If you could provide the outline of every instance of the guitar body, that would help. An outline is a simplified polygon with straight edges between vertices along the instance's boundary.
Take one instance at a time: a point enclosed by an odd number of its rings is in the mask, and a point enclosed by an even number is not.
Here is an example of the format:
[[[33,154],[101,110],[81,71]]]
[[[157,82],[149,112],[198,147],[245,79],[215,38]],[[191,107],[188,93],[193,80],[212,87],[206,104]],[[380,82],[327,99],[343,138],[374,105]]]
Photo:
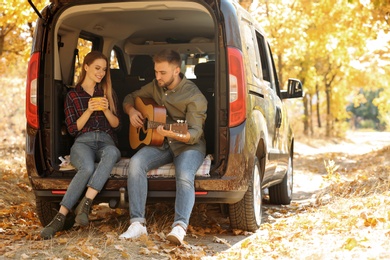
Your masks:
[[[145,120],[143,128],[137,128],[133,127],[130,122],[129,139],[130,145],[132,149],[136,149],[146,145],[159,146],[163,145],[164,138],[162,135],[158,134],[156,129],[148,129],[148,121],[158,122],[164,124],[165,124],[166,120],[166,111],[165,107],[159,105],[152,99],[136,97],[135,102],[135,108],[141,113]]]

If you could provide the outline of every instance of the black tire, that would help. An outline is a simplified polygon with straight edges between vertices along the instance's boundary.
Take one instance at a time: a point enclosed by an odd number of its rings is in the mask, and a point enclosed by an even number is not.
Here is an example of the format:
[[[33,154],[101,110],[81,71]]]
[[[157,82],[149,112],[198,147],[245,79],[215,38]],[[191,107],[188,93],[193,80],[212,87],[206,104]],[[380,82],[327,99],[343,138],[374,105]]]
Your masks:
[[[58,212],[59,208],[60,207],[59,202],[38,199],[37,197],[36,202],[36,212],[43,227],[44,227],[49,224]],[[72,211],[67,214],[65,221],[63,230],[67,230],[73,227],[73,226],[75,222],[75,216],[73,212]]]
[[[289,158],[289,159],[286,173],[281,183],[278,184],[273,186],[269,187],[269,199],[271,204],[280,205],[288,205],[291,203],[293,190],[293,159],[291,154]]]
[[[254,232],[259,228],[262,221],[262,196],[261,181],[260,166],[258,161],[256,157],[249,184],[248,189],[244,196],[242,200],[234,204],[229,204],[229,212],[230,224],[233,229],[238,229],[247,231]]]

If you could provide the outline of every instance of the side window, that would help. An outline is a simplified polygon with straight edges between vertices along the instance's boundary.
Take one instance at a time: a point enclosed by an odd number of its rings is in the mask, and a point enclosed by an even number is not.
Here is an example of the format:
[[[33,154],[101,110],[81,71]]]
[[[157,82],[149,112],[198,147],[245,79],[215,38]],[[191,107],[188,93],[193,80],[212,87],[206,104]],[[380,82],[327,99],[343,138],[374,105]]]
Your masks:
[[[211,53],[204,53],[200,54],[196,53],[192,53],[188,54],[181,54],[182,62],[181,68],[181,72],[185,75],[187,79],[196,79],[195,70],[196,65],[202,63],[206,63],[214,60],[214,55]]]
[[[256,49],[253,31],[249,24],[245,22],[244,31],[245,43],[247,51],[249,57],[251,57],[249,60],[252,74],[258,78],[259,78],[259,74],[258,63],[256,53]]]
[[[263,80],[269,83],[271,87],[271,82],[270,67],[269,60],[267,57],[267,46],[264,38],[260,33],[256,32],[257,43],[258,45],[260,55]]]
[[[74,74],[74,83],[77,83],[79,79],[81,72],[81,67],[83,63],[83,60],[86,54],[88,54],[93,48],[93,42],[89,40],[83,38],[79,38],[78,40],[77,47],[77,51],[75,51],[73,59],[74,59],[74,69],[75,67]]]
[[[120,69],[124,72],[126,73],[127,69],[127,68],[123,52],[118,46],[114,46],[112,50],[111,51],[109,59],[110,59],[110,69]]]
[[[268,43],[268,50],[270,55],[271,61],[271,67],[273,74],[273,83],[275,83],[271,85],[273,85],[276,92],[279,97],[281,97],[280,88],[280,86],[277,73],[275,67],[276,69],[275,65],[271,49]]]
[[[114,49],[111,51],[110,58],[110,69],[118,69],[120,68],[117,55],[116,51]]]

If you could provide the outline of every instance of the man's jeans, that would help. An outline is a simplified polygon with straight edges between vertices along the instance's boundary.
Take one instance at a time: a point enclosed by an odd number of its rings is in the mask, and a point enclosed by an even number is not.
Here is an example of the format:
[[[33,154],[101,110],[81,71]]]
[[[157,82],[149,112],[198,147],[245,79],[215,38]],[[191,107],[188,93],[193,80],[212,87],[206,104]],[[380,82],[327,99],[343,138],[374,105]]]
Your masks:
[[[129,167],[128,178],[128,188],[130,215],[130,223],[136,222],[145,223],[145,208],[147,197],[148,188],[147,183],[147,171],[157,168],[173,161],[175,166],[176,188],[175,215],[173,227],[179,224],[184,228],[187,229],[190,217],[195,200],[195,192],[194,183],[195,175],[198,169],[203,162],[204,156],[201,152],[194,150],[189,150],[182,153],[175,158],[169,148],[165,150],[151,146],[146,146],[141,149],[131,158]]]
[[[70,156],[70,160],[73,166],[77,169],[77,173],[73,178],[61,203],[60,204],[70,210],[75,205],[87,186],[92,188],[100,192],[109,177],[115,163],[120,159],[121,155],[110,135],[104,132],[98,131],[81,134],[75,141],[71,149]],[[98,162],[98,164],[95,169],[95,162]]]

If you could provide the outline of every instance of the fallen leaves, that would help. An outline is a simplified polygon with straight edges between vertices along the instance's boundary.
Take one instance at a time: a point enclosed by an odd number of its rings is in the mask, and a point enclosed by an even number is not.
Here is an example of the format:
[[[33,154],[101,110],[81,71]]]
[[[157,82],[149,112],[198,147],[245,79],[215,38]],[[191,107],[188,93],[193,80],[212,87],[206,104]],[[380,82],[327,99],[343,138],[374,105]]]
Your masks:
[[[226,224],[214,219],[206,207],[198,204],[188,228],[187,236],[196,239],[211,235],[211,243],[225,245],[228,250],[217,253],[209,249],[207,245],[186,242],[183,246],[175,246],[168,243],[164,234],[168,232],[172,222],[173,210],[172,205],[160,204],[149,210],[149,235],[135,241],[120,241],[118,236],[128,223],[128,212],[124,210],[112,210],[103,205],[95,206],[90,216],[93,223],[87,228],[75,227],[48,241],[41,240],[37,235],[41,228],[34,211],[34,205],[30,202],[23,202],[12,206],[8,200],[2,202],[4,206],[0,210],[0,237],[5,243],[0,248],[0,253],[7,258],[30,259],[40,258],[61,259],[103,259],[111,257],[125,259],[141,258],[170,259],[313,259],[343,259],[358,258],[367,253],[377,259],[386,258],[390,250],[387,242],[390,237],[390,194],[387,190],[389,181],[388,154],[378,150],[370,159],[357,158],[363,167],[338,167],[337,155],[332,157],[333,162],[325,163],[326,174],[323,179],[327,184],[314,200],[302,203],[294,202],[287,206],[264,205],[265,220],[258,231],[252,234],[241,230],[229,230]],[[18,171],[8,171],[5,184],[18,189],[18,196],[26,196],[29,192],[27,180],[11,178]],[[219,236],[228,234],[236,236],[249,236],[236,245]]]
[[[317,198],[309,204],[293,204],[286,206],[267,206],[265,212],[268,218],[256,233],[230,249],[207,259],[345,259],[387,259],[390,252],[390,246],[388,242],[390,235],[390,194],[389,190],[390,170],[390,157],[389,148],[387,147],[369,155],[355,156],[358,158],[348,159],[348,163],[359,162],[359,168],[354,163],[352,167],[339,167],[343,162],[337,162],[337,156],[333,156],[331,160],[324,163],[326,174],[322,177],[328,184],[321,192],[317,194]]]
[[[357,246],[358,244],[357,240],[354,238],[348,238],[343,246],[343,248],[348,249],[346,250],[351,250]]]

